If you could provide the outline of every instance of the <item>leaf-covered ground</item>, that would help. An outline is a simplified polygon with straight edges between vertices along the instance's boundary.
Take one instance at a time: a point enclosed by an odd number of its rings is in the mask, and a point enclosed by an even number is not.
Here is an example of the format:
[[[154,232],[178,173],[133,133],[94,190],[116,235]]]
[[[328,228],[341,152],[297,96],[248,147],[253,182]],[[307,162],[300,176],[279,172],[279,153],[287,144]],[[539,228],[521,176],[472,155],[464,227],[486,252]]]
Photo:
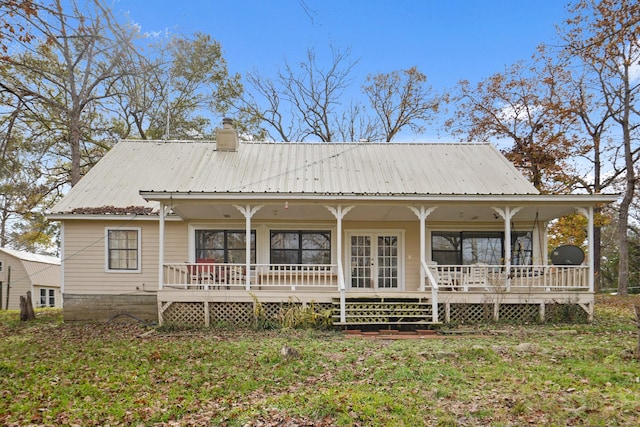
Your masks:
[[[346,337],[341,332],[220,330],[160,331],[133,323],[63,324],[57,311],[39,311],[36,322],[19,323],[17,312],[0,312],[0,425],[21,425],[296,426],[459,426],[582,425],[587,426],[640,425],[640,362],[633,356],[638,341],[632,308],[639,298],[602,297],[597,301],[595,322],[588,325],[488,325],[443,338],[399,340]],[[280,351],[285,344],[299,351],[298,357],[284,357]]]

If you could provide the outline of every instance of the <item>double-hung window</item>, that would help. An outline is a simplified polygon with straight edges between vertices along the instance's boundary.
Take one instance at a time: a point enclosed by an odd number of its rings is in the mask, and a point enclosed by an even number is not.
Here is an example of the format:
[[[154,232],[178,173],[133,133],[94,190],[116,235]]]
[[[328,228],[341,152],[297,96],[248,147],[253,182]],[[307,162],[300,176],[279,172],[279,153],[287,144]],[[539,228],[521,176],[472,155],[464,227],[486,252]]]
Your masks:
[[[48,288],[41,288],[39,298],[39,307],[55,307],[55,290]]]
[[[217,263],[237,263],[242,264],[246,263],[246,232],[243,230],[196,230],[195,233],[196,246],[195,251],[196,259],[210,259]],[[250,263],[256,263],[256,235],[255,230],[251,230]]]
[[[141,252],[140,235],[140,228],[120,229],[107,229],[106,232],[107,271],[120,272],[140,272],[140,256]]]
[[[331,232],[324,230],[320,231],[312,230],[272,230],[270,237],[270,260],[271,264],[331,264]]]

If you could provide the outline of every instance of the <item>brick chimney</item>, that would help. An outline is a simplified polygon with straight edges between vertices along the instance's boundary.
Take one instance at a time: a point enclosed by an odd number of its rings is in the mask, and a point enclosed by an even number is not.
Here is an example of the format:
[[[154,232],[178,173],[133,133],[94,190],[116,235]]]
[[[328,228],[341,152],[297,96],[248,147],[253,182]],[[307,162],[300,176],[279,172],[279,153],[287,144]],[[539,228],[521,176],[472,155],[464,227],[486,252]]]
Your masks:
[[[216,149],[219,151],[237,151],[239,144],[239,139],[237,134],[232,124],[232,119],[228,118],[223,118],[222,123],[224,127],[216,129]]]

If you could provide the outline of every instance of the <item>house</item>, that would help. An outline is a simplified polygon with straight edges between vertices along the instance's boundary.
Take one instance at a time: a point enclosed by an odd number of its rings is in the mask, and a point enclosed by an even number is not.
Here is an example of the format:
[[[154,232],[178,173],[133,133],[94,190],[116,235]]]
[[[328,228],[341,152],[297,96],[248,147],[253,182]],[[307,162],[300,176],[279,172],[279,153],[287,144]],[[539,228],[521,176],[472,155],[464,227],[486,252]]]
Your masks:
[[[242,143],[227,120],[217,134],[217,142],[120,141],[54,208],[48,217],[62,225],[64,319],[68,320],[102,320],[125,313],[140,318],[208,325],[220,322],[250,322],[257,302],[267,315],[277,315],[283,304],[313,305],[314,310],[333,310],[336,325],[465,322],[499,319],[544,320],[553,307],[575,306],[588,319],[593,313],[594,291],[592,249],[584,262],[549,263],[546,248],[546,226],[554,219],[577,211],[585,215],[592,226],[594,206],[616,200],[610,195],[541,195],[496,148],[489,144],[317,143]]]
[[[15,310],[20,309],[20,296],[26,297],[27,290],[31,292],[33,307],[62,307],[62,302],[60,290],[61,276],[61,263],[59,258],[4,248],[0,248],[0,308]]]

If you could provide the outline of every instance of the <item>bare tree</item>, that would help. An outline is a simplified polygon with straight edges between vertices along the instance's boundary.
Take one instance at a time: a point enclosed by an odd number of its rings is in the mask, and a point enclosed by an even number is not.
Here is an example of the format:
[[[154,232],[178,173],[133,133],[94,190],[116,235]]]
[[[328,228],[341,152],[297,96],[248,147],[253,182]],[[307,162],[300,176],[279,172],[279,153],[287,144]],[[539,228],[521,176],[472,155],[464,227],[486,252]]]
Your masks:
[[[628,244],[629,212],[633,202],[637,180],[635,168],[638,160],[638,131],[640,127],[640,114],[637,101],[640,96],[640,81],[636,76],[640,60],[640,2],[625,0],[581,0],[570,9],[573,15],[567,22],[567,29],[564,35],[568,53],[580,59],[585,69],[595,76],[598,96],[606,113],[617,126],[617,136],[624,165],[624,190],[618,213],[619,262],[618,269],[618,294],[628,295],[629,275],[629,249]]]
[[[432,94],[432,88],[426,85],[427,77],[414,66],[406,70],[372,75],[367,76],[367,83],[363,87],[363,91],[367,96],[383,130],[385,142],[389,142],[406,126],[416,133],[421,133],[425,131],[424,123],[429,122],[437,112],[440,105],[440,99]]]
[[[150,54],[145,57],[139,56],[134,64],[127,63],[122,65],[130,68],[133,72],[122,71],[122,78],[115,83],[119,95],[113,99],[117,107],[113,109],[119,117],[115,122],[120,137],[139,137],[143,139],[176,138],[187,138],[212,136],[210,116],[215,113],[222,114],[228,109],[234,99],[238,98],[242,92],[239,74],[230,76],[222,52],[221,44],[206,34],[196,33],[193,38],[174,36],[166,41],[162,40],[150,46]]]
[[[316,59],[316,53],[311,49],[307,51],[306,59],[295,66],[286,61],[283,69],[279,71],[275,80],[254,72],[248,74],[247,78],[250,88],[246,101],[238,108],[247,114],[256,117],[265,126],[267,134],[273,139],[285,141],[302,141],[313,139],[323,142],[335,141],[338,134],[339,123],[342,119],[342,95],[351,82],[349,75],[357,62],[349,59],[350,50],[342,51],[331,48],[332,59],[327,69],[321,68]],[[356,132],[362,135],[366,132]]]
[[[137,28],[122,26],[116,22],[110,10],[98,0],[91,2],[92,8],[82,12],[76,2],[71,2],[71,11],[64,10],[62,0],[55,0],[49,10],[35,15],[19,11],[15,13],[29,23],[38,42],[21,43],[17,53],[2,61],[2,65],[6,70],[4,83],[0,83],[0,89],[19,95],[31,105],[32,112],[41,112],[39,119],[50,128],[57,128],[59,141],[65,141],[59,147],[70,160],[69,181],[74,186],[82,176],[83,151],[91,152],[92,134],[91,123],[95,105],[112,96],[112,84],[123,75],[120,65],[134,54],[132,42],[137,33]]]

